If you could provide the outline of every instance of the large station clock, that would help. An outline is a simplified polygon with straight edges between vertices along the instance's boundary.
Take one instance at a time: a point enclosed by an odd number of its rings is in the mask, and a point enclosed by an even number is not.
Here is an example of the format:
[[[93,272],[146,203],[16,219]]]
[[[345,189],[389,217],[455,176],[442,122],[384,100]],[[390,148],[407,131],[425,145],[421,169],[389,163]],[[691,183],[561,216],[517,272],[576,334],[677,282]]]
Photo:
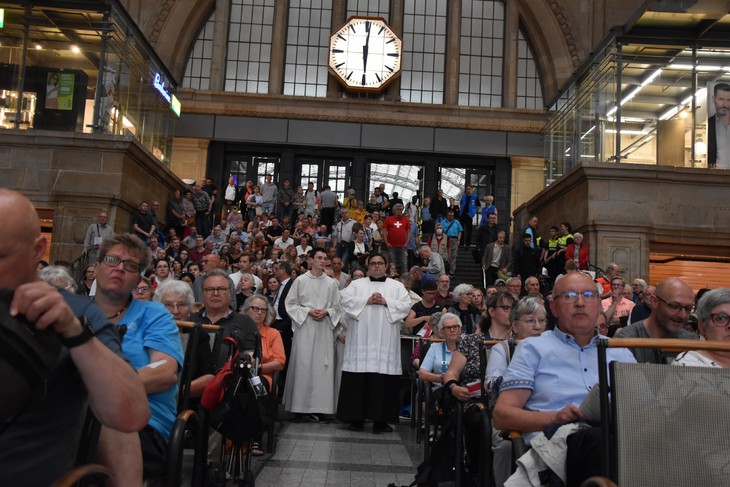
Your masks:
[[[333,74],[343,85],[349,91],[381,91],[400,74],[402,54],[402,41],[391,29],[383,18],[377,17],[365,17],[353,16],[338,30],[330,38],[329,68]]]

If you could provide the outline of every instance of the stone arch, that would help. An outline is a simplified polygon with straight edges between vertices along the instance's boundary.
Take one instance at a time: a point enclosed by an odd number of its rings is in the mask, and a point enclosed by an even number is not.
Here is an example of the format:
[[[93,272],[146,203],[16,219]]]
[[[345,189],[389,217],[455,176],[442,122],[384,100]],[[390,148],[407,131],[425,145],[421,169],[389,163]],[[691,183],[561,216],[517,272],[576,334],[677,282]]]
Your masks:
[[[583,56],[567,21],[563,14],[560,6],[554,0],[517,0],[520,17],[520,26],[532,49],[534,58],[540,72],[543,85],[543,96],[546,101],[552,100],[562,86],[576,70]]]
[[[150,22],[145,33],[160,57],[170,70],[177,81],[181,82],[188,54],[198,36],[200,29],[204,26],[215,7],[215,0],[163,0],[154,18]]]

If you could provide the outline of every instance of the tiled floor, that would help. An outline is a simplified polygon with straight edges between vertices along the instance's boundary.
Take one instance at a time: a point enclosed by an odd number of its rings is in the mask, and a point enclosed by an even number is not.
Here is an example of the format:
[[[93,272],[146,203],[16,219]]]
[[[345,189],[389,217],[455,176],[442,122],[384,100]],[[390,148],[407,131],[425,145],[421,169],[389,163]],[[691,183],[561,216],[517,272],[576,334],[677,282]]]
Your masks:
[[[298,486],[385,487],[392,483],[399,485],[409,485],[413,480],[422,450],[415,442],[415,435],[408,422],[396,425],[394,432],[375,435],[369,429],[371,423],[366,423],[366,430],[358,433],[348,431],[343,424],[334,422],[321,424],[285,422],[279,435],[275,454],[260,465],[256,481],[256,487],[291,487]]]

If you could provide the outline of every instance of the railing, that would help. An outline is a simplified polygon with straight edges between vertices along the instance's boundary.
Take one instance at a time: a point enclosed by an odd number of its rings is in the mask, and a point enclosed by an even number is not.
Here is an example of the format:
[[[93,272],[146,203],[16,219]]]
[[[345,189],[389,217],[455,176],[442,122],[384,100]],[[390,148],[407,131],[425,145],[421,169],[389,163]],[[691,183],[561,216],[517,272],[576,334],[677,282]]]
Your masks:
[[[89,263],[89,252],[87,251],[80,255],[70,263],[70,267],[71,271],[73,277],[76,282],[81,282],[85,277],[85,271]]]

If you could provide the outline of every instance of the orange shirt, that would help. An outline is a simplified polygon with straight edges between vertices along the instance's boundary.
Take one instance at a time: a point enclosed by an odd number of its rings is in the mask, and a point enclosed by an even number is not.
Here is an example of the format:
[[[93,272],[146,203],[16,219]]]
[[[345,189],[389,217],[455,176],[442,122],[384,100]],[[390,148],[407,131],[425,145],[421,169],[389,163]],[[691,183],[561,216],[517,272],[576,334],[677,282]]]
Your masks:
[[[283,366],[286,362],[286,357],[282,339],[279,331],[269,326],[260,326],[259,331],[261,336],[262,350],[262,365],[274,361],[279,361]],[[269,390],[271,390],[272,380],[272,376],[265,373],[264,377],[269,381]]]

